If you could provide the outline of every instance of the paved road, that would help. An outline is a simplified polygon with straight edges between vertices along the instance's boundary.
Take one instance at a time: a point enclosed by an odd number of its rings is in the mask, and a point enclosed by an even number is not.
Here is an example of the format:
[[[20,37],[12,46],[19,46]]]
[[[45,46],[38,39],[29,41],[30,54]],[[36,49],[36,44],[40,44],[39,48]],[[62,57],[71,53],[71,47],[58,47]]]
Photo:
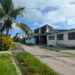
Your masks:
[[[48,49],[41,48],[37,46],[28,46],[20,44],[17,44],[18,48],[23,49],[23,50],[28,52],[34,55],[44,63],[46,64],[55,71],[59,73],[59,75],[75,75],[75,57],[71,56],[58,52],[53,51],[49,51]]]

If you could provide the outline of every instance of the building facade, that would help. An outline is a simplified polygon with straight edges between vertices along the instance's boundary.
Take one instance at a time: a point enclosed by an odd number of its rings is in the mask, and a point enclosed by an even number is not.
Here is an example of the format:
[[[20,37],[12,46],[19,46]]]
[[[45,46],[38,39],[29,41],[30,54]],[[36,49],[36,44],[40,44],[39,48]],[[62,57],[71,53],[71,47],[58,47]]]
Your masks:
[[[72,30],[63,31],[51,34],[47,35],[47,45],[50,46],[56,46],[69,47],[75,47],[75,29],[70,29]]]
[[[53,27],[52,27],[47,24],[48,25],[45,25],[41,27],[34,30],[34,32],[33,36],[34,36],[36,40],[36,44],[42,44],[46,45],[47,43],[47,35],[52,29],[53,31]]]
[[[45,45],[52,46],[56,46],[69,47],[75,47],[75,29],[67,30],[56,30],[52,28],[54,27],[51,27],[51,26],[47,24],[48,25],[45,25],[41,27],[34,30],[34,34],[32,34],[31,38],[35,41],[33,41],[35,45],[36,44]],[[26,40],[30,42],[33,40],[28,40]],[[33,39],[33,38],[34,38],[35,39]]]

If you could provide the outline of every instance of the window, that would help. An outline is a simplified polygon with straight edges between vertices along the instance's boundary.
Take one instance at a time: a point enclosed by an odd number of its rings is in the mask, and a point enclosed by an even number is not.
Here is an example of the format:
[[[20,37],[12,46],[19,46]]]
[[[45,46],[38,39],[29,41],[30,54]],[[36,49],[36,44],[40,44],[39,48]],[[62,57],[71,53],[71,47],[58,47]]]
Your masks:
[[[57,40],[63,40],[63,34],[59,34],[58,36],[57,34]]]
[[[56,38],[53,36],[49,36],[48,39],[50,40],[54,40]]]
[[[41,28],[41,33],[45,33],[46,31],[46,26],[45,26]]]
[[[33,32],[36,34],[39,33],[39,29],[37,29]]]
[[[75,32],[71,32],[73,33],[68,33],[68,39],[71,40],[75,40]]]

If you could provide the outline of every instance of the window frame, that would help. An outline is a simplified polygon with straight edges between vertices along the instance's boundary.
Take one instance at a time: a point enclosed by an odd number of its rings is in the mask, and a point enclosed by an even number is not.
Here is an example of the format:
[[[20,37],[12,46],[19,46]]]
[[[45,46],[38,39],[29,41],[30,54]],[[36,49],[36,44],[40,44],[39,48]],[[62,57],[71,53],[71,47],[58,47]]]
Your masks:
[[[48,36],[48,40],[54,40],[55,40],[55,36],[54,35],[50,36],[52,35]],[[52,38],[53,36],[53,39]]]
[[[64,34],[57,34],[57,40],[64,40]]]
[[[75,40],[75,32],[71,32],[69,33],[68,34],[68,40]]]

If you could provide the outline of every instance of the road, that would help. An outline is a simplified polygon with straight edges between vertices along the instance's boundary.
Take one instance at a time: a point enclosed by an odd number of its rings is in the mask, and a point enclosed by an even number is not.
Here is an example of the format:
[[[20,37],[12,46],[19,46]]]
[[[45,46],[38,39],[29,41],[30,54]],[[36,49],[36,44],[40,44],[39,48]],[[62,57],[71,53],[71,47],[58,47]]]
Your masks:
[[[29,46],[21,44],[17,44],[17,46],[19,49],[23,49],[25,51],[30,53],[34,55],[42,62],[46,64],[56,72],[60,73],[58,74],[61,75],[75,75],[75,57],[73,56],[72,56],[58,52],[52,51],[49,50],[44,48],[40,48],[39,46]]]

